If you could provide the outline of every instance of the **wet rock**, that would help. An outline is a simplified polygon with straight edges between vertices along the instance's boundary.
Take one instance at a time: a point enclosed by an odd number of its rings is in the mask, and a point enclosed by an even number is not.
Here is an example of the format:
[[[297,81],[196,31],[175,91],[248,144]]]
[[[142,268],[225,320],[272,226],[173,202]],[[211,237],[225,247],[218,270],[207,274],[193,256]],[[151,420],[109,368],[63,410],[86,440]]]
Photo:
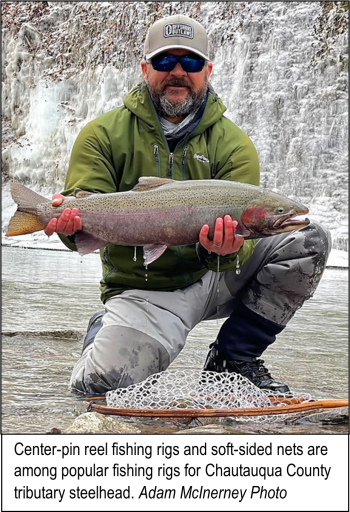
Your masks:
[[[302,415],[299,417],[289,419],[291,420],[286,420],[286,423],[293,424],[315,423],[323,425],[343,425],[348,424],[349,420],[349,416],[348,407],[343,407],[338,409],[324,410],[314,412],[307,415]]]
[[[207,425],[204,425],[180,431],[174,434],[214,434],[212,435],[221,434],[253,434],[269,433],[268,430],[259,428],[256,424],[250,425],[239,425],[231,426],[216,424],[211,424]]]
[[[61,434],[62,432],[62,430],[58,428],[54,427],[49,431],[48,430],[47,434]]]
[[[70,434],[74,433],[79,434],[92,434],[96,433],[101,434],[105,433],[126,434],[139,434],[141,431],[136,427],[120,420],[114,417],[109,416],[94,412],[89,412],[81,415],[76,418],[71,426],[61,433]]]

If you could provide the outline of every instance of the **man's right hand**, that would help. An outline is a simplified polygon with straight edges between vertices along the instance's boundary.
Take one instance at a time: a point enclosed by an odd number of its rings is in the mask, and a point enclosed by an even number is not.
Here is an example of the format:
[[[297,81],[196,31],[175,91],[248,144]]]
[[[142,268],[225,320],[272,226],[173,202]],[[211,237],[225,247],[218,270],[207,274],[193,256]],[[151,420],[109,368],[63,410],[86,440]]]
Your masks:
[[[66,208],[62,213],[60,217],[51,219],[47,225],[44,231],[47,236],[51,236],[55,232],[63,234],[69,236],[82,229],[82,221],[78,214],[79,213],[77,208]],[[66,197],[62,195],[57,193],[52,196],[52,206],[56,207],[61,205]]]

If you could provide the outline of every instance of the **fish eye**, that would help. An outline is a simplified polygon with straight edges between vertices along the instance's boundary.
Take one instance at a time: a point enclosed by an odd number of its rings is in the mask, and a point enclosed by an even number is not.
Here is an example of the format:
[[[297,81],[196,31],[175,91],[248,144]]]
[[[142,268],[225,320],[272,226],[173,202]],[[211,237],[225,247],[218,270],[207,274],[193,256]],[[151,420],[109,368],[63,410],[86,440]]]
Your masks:
[[[284,213],[284,208],[281,206],[280,206],[276,208],[276,213],[280,214]]]

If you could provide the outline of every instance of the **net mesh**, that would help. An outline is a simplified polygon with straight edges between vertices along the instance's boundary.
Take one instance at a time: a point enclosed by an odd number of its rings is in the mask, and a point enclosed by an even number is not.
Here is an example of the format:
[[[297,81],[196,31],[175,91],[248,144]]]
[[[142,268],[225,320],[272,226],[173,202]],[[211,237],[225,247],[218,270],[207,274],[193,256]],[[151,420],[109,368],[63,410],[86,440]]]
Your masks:
[[[273,400],[273,392],[268,394],[254,385],[246,378],[238,374],[228,373],[205,372],[200,370],[175,370],[162,372],[152,375],[140,383],[110,391],[106,393],[106,402],[109,407],[125,409],[150,409],[154,410],[161,409],[220,409],[253,408],[268,408],[273,406],[290,404],[291,397],[301,402],[306,402],[312,400],[310,395],[291,392],[285,395],[275,394],[277,401]]]

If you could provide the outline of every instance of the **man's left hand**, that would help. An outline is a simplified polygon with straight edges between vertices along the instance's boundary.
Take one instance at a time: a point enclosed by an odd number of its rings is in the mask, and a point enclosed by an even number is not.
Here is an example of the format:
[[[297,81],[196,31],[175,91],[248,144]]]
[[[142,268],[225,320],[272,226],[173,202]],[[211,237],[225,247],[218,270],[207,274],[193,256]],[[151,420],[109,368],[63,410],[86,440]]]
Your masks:
[[[209,226],[205,224],[202,228],[199,235],[199,241],[201,244],[207,251],[216,253],[223,256],[237,252],[242,246],[244,242],[244,238],[235,236],[236,229],[238,222],[234,220],[228,215],[223,218],[225,219],[219,218],[216,219],[213,241],[208,238],[209,230]]]

